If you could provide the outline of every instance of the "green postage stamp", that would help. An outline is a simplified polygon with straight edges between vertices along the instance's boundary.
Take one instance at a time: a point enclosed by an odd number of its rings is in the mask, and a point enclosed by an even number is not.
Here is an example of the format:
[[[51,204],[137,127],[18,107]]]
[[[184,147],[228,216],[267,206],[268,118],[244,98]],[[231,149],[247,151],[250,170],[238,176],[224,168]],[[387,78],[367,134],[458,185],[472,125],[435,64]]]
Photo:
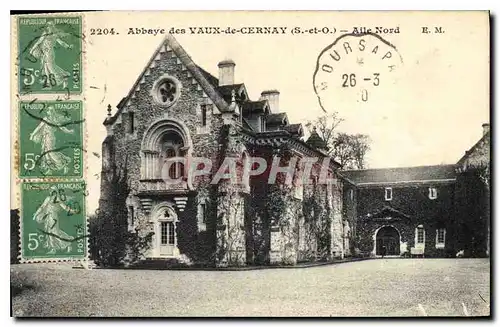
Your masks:
[[[21,101],[19,105],[19,174],[21,178],[68,177],[82,177],[83,163],[82,147],[83,143],[83,106],[81,101],[45,101],[25,102]]]
[[[19,70],[18,74],[20,94],[31,93],[54,93],[79,94],[82,90],[82,19],[78,16],[68,17],[61,16],[57,17],[18,17],[18,54]]]
[[[61,260],[81,260],[86,258],[87,252],[85,201],[85,184],[81,182],[36,182],[30,183],[22,183],[21,202],[21,259],[29,261],[56,259]]]

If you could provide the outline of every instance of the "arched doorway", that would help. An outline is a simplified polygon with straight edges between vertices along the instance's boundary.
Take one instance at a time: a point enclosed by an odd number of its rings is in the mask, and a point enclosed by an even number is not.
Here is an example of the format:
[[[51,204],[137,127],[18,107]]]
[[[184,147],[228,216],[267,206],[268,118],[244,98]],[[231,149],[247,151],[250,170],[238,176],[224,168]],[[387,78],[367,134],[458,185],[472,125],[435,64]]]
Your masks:
[[[154,222],[154,227],[155,235],[152,249],[155,257],[176,257],[179,255],[179,251],[177,247],[177,226],[178,218],[173,206],[169,203],[163,203],[158,205],[153,209],[151,214]]]
[[[377,231],[376,238],[376,255],[400,255],[400,236],[398,230],[391,226],[384,226]]]

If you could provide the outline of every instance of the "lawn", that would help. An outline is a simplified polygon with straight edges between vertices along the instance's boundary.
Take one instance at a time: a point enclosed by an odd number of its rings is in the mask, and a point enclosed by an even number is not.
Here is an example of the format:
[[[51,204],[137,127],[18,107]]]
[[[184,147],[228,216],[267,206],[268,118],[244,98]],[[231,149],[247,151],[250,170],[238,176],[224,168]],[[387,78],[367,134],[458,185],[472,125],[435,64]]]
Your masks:
[[[488,259],[393,259],[387,258],[307,268],[287,269],[269,269],[245,271],[139,270],[72,269],[69,265],[55,264],[28,264],[11,266],[12,311],[15,316],[246,316],[378,316],[489,315],[490,291],[490,263]]]

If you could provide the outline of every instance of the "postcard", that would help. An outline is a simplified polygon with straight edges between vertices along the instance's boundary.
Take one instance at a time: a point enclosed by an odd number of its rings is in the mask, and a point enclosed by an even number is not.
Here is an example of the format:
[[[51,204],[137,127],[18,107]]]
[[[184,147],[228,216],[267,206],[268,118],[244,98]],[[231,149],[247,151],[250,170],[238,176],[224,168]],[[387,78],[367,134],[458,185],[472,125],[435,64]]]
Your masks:
[[[414,317],[435,316],[490,317],[491,190],[490,165],[490,14],[486,11],[210,11],[107,11],[22,14],[11,15],[11,261],[12,317]]]

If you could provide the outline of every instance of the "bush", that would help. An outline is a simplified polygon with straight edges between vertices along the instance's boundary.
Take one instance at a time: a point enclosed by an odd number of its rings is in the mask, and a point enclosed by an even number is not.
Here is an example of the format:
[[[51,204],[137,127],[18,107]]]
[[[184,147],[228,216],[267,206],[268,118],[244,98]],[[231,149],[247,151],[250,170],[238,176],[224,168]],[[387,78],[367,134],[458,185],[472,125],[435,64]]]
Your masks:
[[[131,263],[141,259],[145,250],[149,248],[154,233],[150,233],[145,236],[141,237],[138,232],[134,233],[128,230],[128,213],[126,202],[128,196],[130,192],[130,188],[127,177],[127,156],[121,169],[115,166],[113,168],[109,192],[106,197],[111,200],[101,202],[101,205],[106,207],[100,207],[96,216],[89,219],[90,239],[90,247],[91,257],[97,265],[104,266],[121,266],[127,263]]]
[[[101,213],[99,216],[89,220],[90,236],[90,249],[91,257],[97,265],[110,267],[121,266],[128,263],[133,263],[143,259],[143,253],[150,247],[154,233],[150,232],[146,236],[141,237],[138,232],[131,232],[127,230],[127,226],[113,223],[113,219]]]

